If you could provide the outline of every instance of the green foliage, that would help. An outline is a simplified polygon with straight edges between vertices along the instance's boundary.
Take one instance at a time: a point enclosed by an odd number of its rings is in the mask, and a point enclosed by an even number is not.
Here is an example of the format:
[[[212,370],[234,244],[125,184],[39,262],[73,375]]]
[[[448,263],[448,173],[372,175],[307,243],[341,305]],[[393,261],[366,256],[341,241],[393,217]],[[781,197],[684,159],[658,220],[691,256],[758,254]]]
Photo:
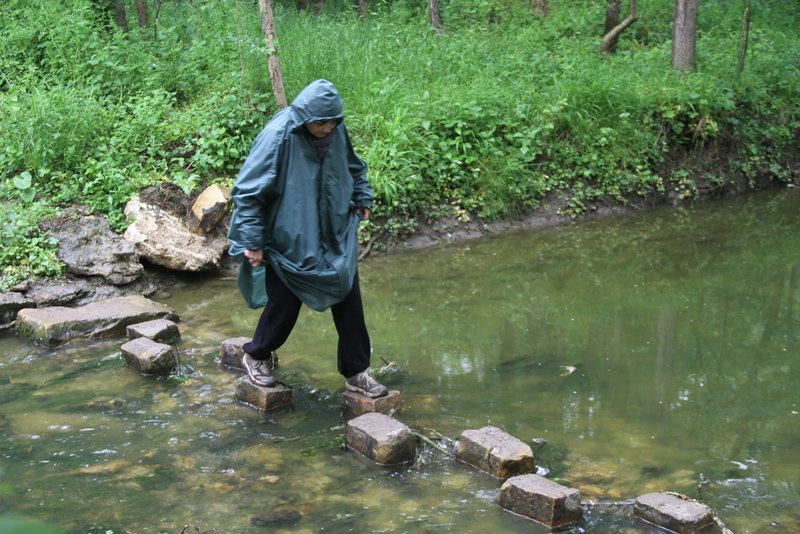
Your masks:
[[[40,231],[37,223],[52,216],[53,208],[35,202],[22,211],[6,203],[0,203],[0,253],[0,291],[6,291],[12,286],[26,279],[33,279],[44,276],[56,276],[61,274],[63,265],[57,257],[57,240]]]
[[[358,18],[355,3],[329,0],[320,14],[297,10],[293,1],[274,2],[285,88],[290,99],[314,78],[332,79],[344,96],[348,125],[358,151],[368,162],[377,199],[375,222],[363,226],[363,237],[386,239],[413,230],[418,221],[440,217],[497,219],[534,209],[547,198],[558,196],[563,214],[580,215],[596,201],[631,202],[644,197],[699,198],[701,178],[669,167],[668,153],[689,152],[723,139],[738,148],[732,166],[754,188],[768,177],[785,183],[794,179],[784,162],[796,147],[800,120],[800,42],[797,11],[781,2],[762,2],[754,12],[745,71],[737,74],[737,52],[743,2],[705,1],[699,16],[698,73],[679,77],[669,68],[672,4],[664,0],[640,5],[640,19],[621,35],[615,56],[597,53],[606,8],[602,2],[551,3],[547,18],[533,17],[527,2],[470,0],[440,2],[446,33],[440,34],[429,27],[425,0],[373,0],[366,20]],[[123,205],[143,187],[170,180],[189,194],[213,180],[231,184],[256,134],[275,111],[257,3],[239,2],[239,30],[235,2],[163,2],[157,28],[120,30],[93,0],[51,0],[35,3],[12,0],[0,12],[0,199],[16,207],[3,208],[3,220],[36,255],[44,273],[57,274],[57,261],[44,259],[49,248],[29,206],[80,204],[107,215],[114,230],[124,229]],[[17,272],[22,247],[0,258],[7,279],[35,276],[34,271]]]

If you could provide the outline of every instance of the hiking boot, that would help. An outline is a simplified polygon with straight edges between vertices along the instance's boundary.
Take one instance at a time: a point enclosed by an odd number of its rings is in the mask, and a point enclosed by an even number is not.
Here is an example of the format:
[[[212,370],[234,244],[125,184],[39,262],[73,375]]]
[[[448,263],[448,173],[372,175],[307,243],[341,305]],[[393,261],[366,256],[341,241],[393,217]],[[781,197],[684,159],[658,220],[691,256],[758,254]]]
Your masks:
[[[255,360],[250,354],[244,353],[242,360],[243,365],[251,382],[255,385],[265,387],[271,387],[277,383],[272,375],[271,357],[269,360]]]
[[[370,375],[368,371],[364,371],[351,377],[346,380],[346,390],[355,392],[370,398],[375,398],[384,396],[388,394],[388,388],[378,382]]]

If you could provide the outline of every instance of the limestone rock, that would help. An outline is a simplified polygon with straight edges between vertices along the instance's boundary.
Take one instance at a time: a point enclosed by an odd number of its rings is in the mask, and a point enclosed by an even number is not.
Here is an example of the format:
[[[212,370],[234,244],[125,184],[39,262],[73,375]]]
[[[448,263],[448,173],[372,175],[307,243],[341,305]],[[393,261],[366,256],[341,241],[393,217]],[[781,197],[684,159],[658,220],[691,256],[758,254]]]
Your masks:
[[[158,207],[143,203],[134,197],[126,206],[125,215],[134,221],[122,236],[134,245],[141,256],[153,263],[173,270],[195,272],[218,269],[223,256],[229,246],[224,228],[217,228],[209,235],[205,237],[192,233],[183,221]]]
[[[122,345],[121,351],[127,364],[143,375],[165,375],[170,373],[174,369],[177,364],[177,356],[172,346],[157,342],[145,337],[138,337]]]
[[[292,401],[292,390],[282,385],[278,385],[271,387],[258,386],[252,383],[246,376],[236,382],[236,389],[235,396],[236,400],[252,406],[263,411],[276,410],[291,405]]]
[[[532,474],[513,476],[504,482],[500,490],[499,505],[506,510],[525,516],[545,524],[552,528],[559,528],[576,523],[581,519],[583,511],[580,502],[580,493],[575,489],[565,487],[538,475]]]
[[[188,225],[191,231],[201,235],[207,235],[221,222],[228,210],[231,204],[231,194],[230,190],[218,184],[212,184],[205,189],[197,198],[188,214]]]
[[[391,465],[413,461],[416,455],[417,439],[413,432],[405,425],[386,415],[378,413],[367,413],[351,420],[347,423],[346,438],[347,446],[380,464]]]
[[[13,324],[18,313],[21,309],[29,307],[35,307],[35,302],[19,293],[13,292],[11,293],[0,293],[0,334],[13,328]]]
[[[143,271],[143,267],[139,261],[139,255],[133,245],[111,230],[105,218],[89,216],[67,221],[51,232],[58,240],[58,257],[66,266],[67,271],[82,276],[98,276],[115,285],[123,285],[135,281]]]
[[[145,337],[161,343],[174,343],[180,340],[180,332],[177,324],[171,320],[165,319],[156,319],[140,323],[134,324],[127,327],[127,334],[130,339]]]
[[[375,398],[370,398],[355,392],[350,391],[346,391],[342,394],[341,401],[341,405],[345,419],[360,416],[367,413],[376,412],[389,415],[398,411],[402,408],[402,398],[399,391],[395,390],[390,390],[386,396]]]
[[[504,479],[510,476],[531,472],[535,469],[534,454],[529,445],[494,426],[487,426],[477,430],[466,430],[461,434],[456,453],[456,458],[491,474],[497,478]]]
[[[634,505],[634,514],[639,517],[651,523],[680,534],[690,534],[701,531],[713,523],[713,511],[707,506],[695,500],[682,496],[666,492],[657,492],[643,495],[638,497]]]
[[[244,369],[242,362],[242,358],[243,354],[241,349],[242,345],[251,341],[251,338],[247,337],[239,337],[235,338],[230,338],[223,341],[220,350],[220,363],[227,367],[238,369]]]
[[[93,302],[80,307],[71,308],[57,306],[46,308],[24,308],[17,314],[16,329],[20,335],[49,346],[56,346],[76,338],[124,337],[128,325],[155,319],[178,319],[174,310],[168,306],[152,301],[141,296],[128,296]]]

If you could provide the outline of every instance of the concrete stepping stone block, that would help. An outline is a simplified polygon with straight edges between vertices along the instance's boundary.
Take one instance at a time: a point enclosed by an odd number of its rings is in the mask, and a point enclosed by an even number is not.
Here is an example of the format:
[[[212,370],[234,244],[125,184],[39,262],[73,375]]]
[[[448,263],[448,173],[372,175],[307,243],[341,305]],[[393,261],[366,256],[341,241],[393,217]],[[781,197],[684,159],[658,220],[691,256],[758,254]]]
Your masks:
[[[270,387],[257,386],[250,381],[248,377],[243,377],[236,382],[235,398],[239,401],[252,406],[263,411],[269,411],[283,408],[292,404],[293,395],[292,390],[280,384]]]
[[[220,363],[227,367],[244,370],[242,362],[243,353],[241,349],[242,345],[251,341],[251,338],[247,337],[228,338],[222,342],[220,350]]]
[[[505,481],[500,489],[499,504],[502,508],[512,512],[535,520],[546,525],[552,529],[559,528],[575,524],[581,519],[583,512],[580,502],[580,494],[578,490],[560,485],[550,480],[535,474],[526,474],[512,477]]]
[[[711,508],[693,499],[680,495],[667,492],[657,492],[639,496],[634,504],[634,514],[644,520],[679,534],[690,534],[702,531],[714,523],[714,515]]]
[[[417,439],[415,434],[404,424],[384,414],[374,412],[365,414],[348,421],[346,429],[346,446],[381,465],[393,465],[413,461],[416,455]]]
[[[369,413],[375,412],[387,415],[397,412],[402,408],[402,398],[398,390],[390,390],[386,396],[375,398],[370,398],[355,392],[350,391],[346,391],[342,394],[341,401],[341,405],[345,419],[356,417]]]
[[[531,447],[517,438],[494,426],[487,426],[476,430],[467,430],[461,433],[456,452],[456,458],[477,468],[484,471],[501,480],[511,476],[532,472],[535,468],[534,454]]]
[[[166,319],[157,319],[127,326],[127,334],[130,339],[145,337],[161,343],[169,344],[178,342],[181,337],[178,325],[173,321]]]
[[[156,319],[177,319],[177,315],[171,307],[152,301],[142,296],[134,295],[93,302],[82,306],[73,308],[57,306],[45,308],[24,308],[19,311],[16,322],[16,330],[20,335],[52,347],[77,338],[92,338],[124,336],[128,325]]]
[[[151,339],[144,337],[139,337],[127,342],[121,346],[121,351],[127,364],[143,375],[167,375],[177,366],[177,355],[174,348],[169,345],[157,342]]]

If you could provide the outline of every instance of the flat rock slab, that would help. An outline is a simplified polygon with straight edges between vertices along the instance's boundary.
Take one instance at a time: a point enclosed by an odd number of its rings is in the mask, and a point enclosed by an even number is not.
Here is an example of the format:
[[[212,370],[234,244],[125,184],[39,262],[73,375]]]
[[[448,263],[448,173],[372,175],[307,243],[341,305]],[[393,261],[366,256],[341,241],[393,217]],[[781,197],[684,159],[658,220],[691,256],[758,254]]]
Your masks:
[[[175,322],[167,319],[158,319],[135,324],[127,326],[127,334],[130,339],[145,337],[161,343],[174,343],[180,340],[181,336],[178,326]]]
[[[398,412],[402,407],[402,398],[398,390],[390,390],[386,396],[375,398],[370,398],[355,392],[350,391],[346,391],[342,394],[341,403],[344,417],[348,419],[369,413],[376,412],[387,415]]]
[[[236,382],[235,399],[263,411],[269,411],[279,409],[291,405],[292,401],[292,390],[282,385],[278,385],[271,387],[258,386],[252,383],[247,377],[243,377]]]
[[[177,365],[177,354],[172,346],[157,342],[145,337],[139,337],[126,343],[121,346],[121,351],[127,364],[141,374],[146,375],[165,375],[170,373]]]
[[[386,415],[379,413],[368,413],[350,420],[347,424],[345,445],[377,463],[384,465],[393,465],[413,461],[416,455],[417,440],[415,434],[404,424]]]
[[[503,479],[516,475],[530,472],[535,469],[534,455],[531,447],[513,436],[494,426],[488,426],[475,430],[462,431],[455,455],[457,459],[489,473],[496,478]]]
[[[20,335],[49,346],[56,346],[78,338],[120,337],[126,336],[126,329],[129,325],[156,319],[164,319],[177,320],[177,316],[172,308],[137,295],[117,298],[93,302],[80,307],[72,307],[24,308],[17,314],[16,329]]]
[[[526,474],[512,477],[504,482],[500,490],[499,505],[504,509],[535,520],[552,528],[560,528],[577,523],[581,519],[583,511],[580,502],[580,494],[578,490],[560,485],[539,475],[531,474]]]
[[[220,348],[220,362],[225,366],[237,369],[244,369],[242,362],[243,353],[241,349],[242,345],[251,341],[251,338],[247,337],[237,337],[235,338],[230,338],[223,341]]]
[[[643,495],[638,497],[634,505],[634,514],[642,519],[666,529],[682,534],[690,534],[702,531],[714,523],[713,511],[707,506],[690,498],[667,492],[657,492]]]

